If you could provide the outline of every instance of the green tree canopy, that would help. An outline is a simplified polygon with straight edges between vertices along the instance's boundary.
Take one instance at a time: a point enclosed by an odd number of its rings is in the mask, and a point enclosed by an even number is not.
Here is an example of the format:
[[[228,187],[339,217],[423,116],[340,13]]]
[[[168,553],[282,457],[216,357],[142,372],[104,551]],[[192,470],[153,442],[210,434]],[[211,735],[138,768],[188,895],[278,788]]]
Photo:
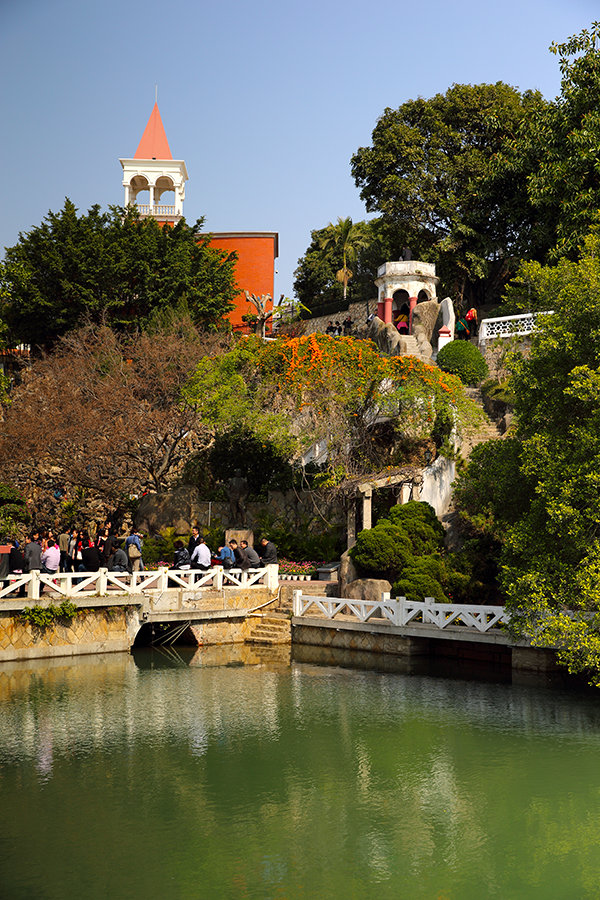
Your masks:
[[[341,256],[342,265],[336,273],[336,280],[343,285],[343,299],[346,303],[348,282],[353,275],[353,268],[356,262],[359,250],[365,247],[368,243],[367,230],[363,222],[352,223],[352,217],[338,218],[337,224],[329,223],[324,230],[320,238],[320,245],[327,255],[336,255]]]
[[[338,275],[344,268],[342,246],[330,240],[332,224],[311,232],[311,242],[304,255],[300,258],[295,272],[294,293],[303,304],[317,315],[321,308],[334,304],[344,305],[344,286]],[[347,284],[347,301],[364,302],[376,299],[377,290],[374,284],[378,267],[383,263],[400,257],[403,245],[398,229],[379,218],[368,221],[355,222],[352,227],[360,231],[361,239],[355,250],[354,259],[350,266],[353,275]]]
[[[597,217],[600,206],[600,51],[600,22],[595,22],[590,30],[584,30],[563,43],[551,45],[550,50],[559,57],[559,65],[562,77],[560,94],[553,103],[539,107],[537,115],[522,120],[515,150],[523,172],[531,169],[527,177],[528,191],[538,217],[543,222],[553,258],[568,254],[572,259],[580,252],[587,232]]]
[[[555,267],[540,267],[530,273],[541,304],[555,310],[552,315],[539,317],[528,357],[514,355],[512,381],[518,424],[515,439],[491,452],[477,448],[458,492],[458,500],[474,527],[503,542],[501,578],[516,633],[528,635],[539,645],[557,645],[560,660],[573,671],[586,671],[600,684],[600,408],[600,234],[597,228],[586,238],[583,256],[576,263],[563,258]]]
[[[81,216],[68,198],[59,213],[49,212],[42,224],[19,236],[18,244],[8,249],[0,269],[0,296],[3,318],[9,326],[11,338],[48,348],[62,335],[85,322],[104,323],[121,330],[143,325],[155,310],[185,304],[197,325],[208,327],[218,324],[229,309],[235,292],[234,275],[235,256],[210,247],[210,236],[201,235],[202,219],[190,228],[183,219],[173,227],[159,225],[152,217],[140,219],[133,207],[126,210],[115,207],[103,213],[97,205]]]
[[[352,172],[368,210],[379,212],[418,258],[436,262],[446,288],[459,298],[466,294],[470,301],[478,284],[484,292],[497,291],[511,272],[512,258],[538,249],[532,237],[533,210],[528,199],[524,174],[518,179],[512,171],[510,178],[495,169],[491,161],[517,133],[521,120],[545,104],[540,93],[527,91],[523,93],[501,81],[494,84],[454,85],[444,94],[408,101],[395,110],[387,108],[375,126],[370,147],[360,148],[352,158]]]

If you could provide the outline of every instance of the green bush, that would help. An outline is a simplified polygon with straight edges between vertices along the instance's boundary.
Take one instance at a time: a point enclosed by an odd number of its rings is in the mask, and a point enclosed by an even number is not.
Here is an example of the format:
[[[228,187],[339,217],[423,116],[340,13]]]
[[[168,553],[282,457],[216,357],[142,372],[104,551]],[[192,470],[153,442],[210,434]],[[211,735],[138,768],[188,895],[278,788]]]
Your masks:
[[[439,352],[437,358],[437,364],[444,371],[458,376],[464,384],[473,386],[479,384],[488,373],[488,367],[482,354],[475,345],[467,341],[454,340],[444,346]]]
[[[408,534],[413,555],[424,555],[443,549],[444,543],[444,530],[433,509],[428,503],[416,501],[410,501],[406,504],[394,506],[388,514],[387,519],[392,525],[399,526]]]
[[[410,560],[412,550],[409,536],[406,530],[400,526],[391,524],[388,520],[382,520],[372,529],[362,531],[358,534],[356,544],[350,549],[350,556],[357,566],[361,574],[369,577],[386,578],[391,581],[398,577]]]
[[[20,616],[21,620],[26,624],[30,624],[38,628],[43,629],[47,628],[58,622],[66,623],[74,618],[78,611],[78,607],[70,601],[65,599],[60,605],[49,604],[48,606],[37,605],[33,607],[26,607],[21,611]]]
[[[434,510],[429,504],[416,501],[411,501],[405,504],[393,507],[385,518],[380,520],[373,529],[360,532],[350,554],[361,574],[369,577],[386,578],[393,582],[418,558],[441,552],[444,545],[444,531],[435,514]]]
[[[400,580],[393,585],[393,596],[405,596],[407,600],[423,602],[427,597],[432,597],[438,602],[449,602],[443,586],[447,578],[446,568],[442,559],[438,556],[429,555],[416,558],[405,569]]]
[[[259,516],[254,532],[255,546],[263,536],[274,542],[277,548],[279,557],[295,561],[315,560],[328,562],[339,559],[341,553],[344,548],[343,541],[344,534],[341,526],[334,526],[326,527],[321,531],[313,531],[315,523],[310,517],[303,518],[296,527],[267,512],[263,512]]]

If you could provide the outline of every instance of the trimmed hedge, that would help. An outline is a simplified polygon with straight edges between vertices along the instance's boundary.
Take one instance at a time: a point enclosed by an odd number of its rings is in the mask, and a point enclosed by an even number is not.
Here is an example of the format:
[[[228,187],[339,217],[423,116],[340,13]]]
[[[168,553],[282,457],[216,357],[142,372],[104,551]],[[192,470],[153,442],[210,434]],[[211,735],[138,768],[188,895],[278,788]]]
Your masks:
[[[476,346],[468,341],[454,340],[444,346],[439,352],[437,358],[437,365],[444,371],[458,376],[464,384],[474,386],[480,383],[488,373],[488,367],[482,354]]]
[[[385,578],[393,582],[414,565],[415,559],[441,552],[443,548],[444,538],[444,531],[433,510],[428,504],[415,501],[394,507],[385,519],[380,520],[373,529],[359,532],[356,543],[349,553],[362,575],[369,577]]]

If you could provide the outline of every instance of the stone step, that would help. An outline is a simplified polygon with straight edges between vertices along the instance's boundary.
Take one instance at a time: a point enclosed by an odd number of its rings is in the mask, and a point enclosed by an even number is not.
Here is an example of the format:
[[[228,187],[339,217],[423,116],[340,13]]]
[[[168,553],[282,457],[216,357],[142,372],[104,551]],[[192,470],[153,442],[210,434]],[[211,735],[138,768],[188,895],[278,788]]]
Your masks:
[[[289,621],[288,617],[284,615],[278,616],[263,616],[260,620],[262,624],[266,624],[271,625],[276,627],[280,627],[287,628],[288,623]]]
[[[281,637],[256,636],[252,635],[246,639],[246,643],[261,645],[279,645],[289,643],[291,643],[291,635],[284,639]]]
[[[270,636],[275,636],[283,634],[287,634],[289,632],[289,628],[275,628],[271,626],[259,625],[252,629],[252,634],[254,635],[258,634]]]
[[[283,614],[281,615],[271,613],[255,619],[251,631],[246,640],[246,642],[254,644],[283,644],[291,642],[291,623],[288,615]]]

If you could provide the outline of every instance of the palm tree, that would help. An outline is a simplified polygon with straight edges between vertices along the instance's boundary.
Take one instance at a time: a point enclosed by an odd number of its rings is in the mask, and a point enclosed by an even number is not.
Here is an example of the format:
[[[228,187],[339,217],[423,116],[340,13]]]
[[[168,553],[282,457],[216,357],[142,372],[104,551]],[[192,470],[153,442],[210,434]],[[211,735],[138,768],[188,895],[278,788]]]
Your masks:
[[[329,223],[323,231],[324,232],[320,239],[320,247],[331,255],[335,252],[341,252],[343,262],[342,267],[336,274],[336,279],[343,284],[343,299],[346,304],[348,282],[353,274],[351,267],[356,261],[359,250],[367,246],[369,242],[365,230],[365,222],[353,223],[351,217],[344,218],[338,217],[337,224]]]

